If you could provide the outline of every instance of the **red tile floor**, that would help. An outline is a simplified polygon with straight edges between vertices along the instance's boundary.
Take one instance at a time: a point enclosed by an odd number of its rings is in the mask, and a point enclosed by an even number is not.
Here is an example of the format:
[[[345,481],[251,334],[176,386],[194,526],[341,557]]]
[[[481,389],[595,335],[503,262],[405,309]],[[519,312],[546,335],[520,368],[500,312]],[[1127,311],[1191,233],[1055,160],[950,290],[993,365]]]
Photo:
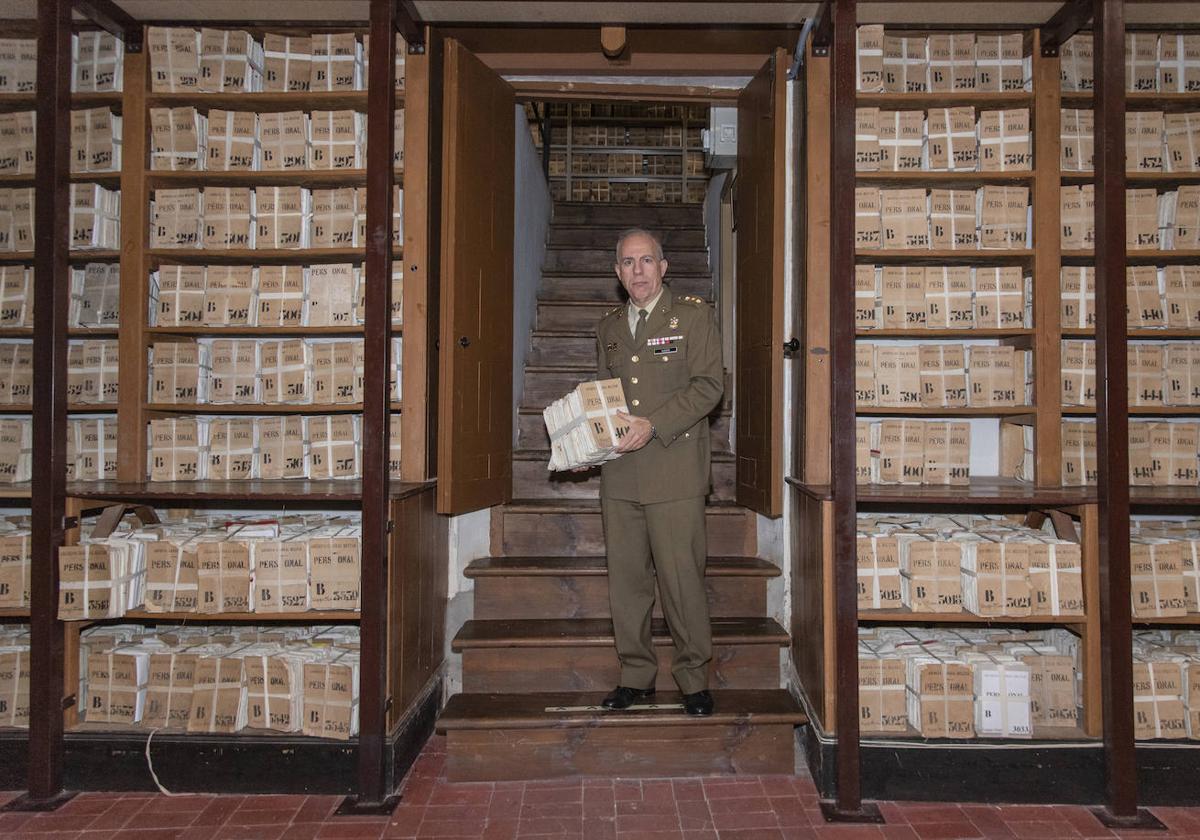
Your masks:
[[[1085,808],[1074,806],[997,806],[924,803],[879,803],[888,823],[882,826],[825,825],[818,810],[816,790],[808,777],[774,776],[698,779],[630,780],[591,779],[564,782],[450,783],[445,780],[444,738],[431,739],[404,783],[402,802],[390,818],[331,818],[338,796],[178,796],[84,793],[52,814],[0,813],[0,838],[69,838],[73,840],[203,840],[243,838],[262,840],[329,838],[437,838],[578,840],[783,840],[817,838],[832,840],[948,840],[954,838],[1051,838],[1143,837],[1200,838],[1200,808],[1153,808],[1153,812],[1168,826],[1169,832],[1109,832]],[[0,803],[10,800],[14,794],[0,794]]]

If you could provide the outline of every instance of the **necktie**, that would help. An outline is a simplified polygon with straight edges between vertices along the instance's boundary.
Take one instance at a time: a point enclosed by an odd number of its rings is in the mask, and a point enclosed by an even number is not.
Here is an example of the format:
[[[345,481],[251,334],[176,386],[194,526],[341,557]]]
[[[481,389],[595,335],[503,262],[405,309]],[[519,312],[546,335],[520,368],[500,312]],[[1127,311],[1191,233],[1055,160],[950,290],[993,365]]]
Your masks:
[[[647,326],[647,310],[643,309],[638,309],[639,316],[634,334],[634,340],[635,346],[640,346],[646,338]]]

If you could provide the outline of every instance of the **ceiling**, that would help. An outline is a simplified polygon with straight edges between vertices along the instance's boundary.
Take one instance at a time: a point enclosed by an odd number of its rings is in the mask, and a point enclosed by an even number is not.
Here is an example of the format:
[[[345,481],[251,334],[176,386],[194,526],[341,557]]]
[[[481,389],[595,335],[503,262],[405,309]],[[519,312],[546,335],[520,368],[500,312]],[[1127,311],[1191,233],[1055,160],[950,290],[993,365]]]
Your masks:
[[[433,23],[498,24],[585,24],[755,26],[797,24],[817,10],[817,2],[758,2],[754,0],[626,2],[603,0],[574,0],[570,2],[531,2],[527,0],[412,0],[422,19]],[[365,21],[368,17],[369,0],[192,0],[116,0],[117,4],[139,20],[180,21]],[[859,21],[917,25],[1032,25],[1045,22],[1062,3],[1018,0],[993,0],[984,3],[971,0],[929,0],[918,2],[866,0],[859,3]],[[1174,0],[1130,0],[1127,4],[1127,21],[1142,25],[1200,23],[1200,2],[1178,2]],[[37,0],[0,0],[0,19],[34,18]]]

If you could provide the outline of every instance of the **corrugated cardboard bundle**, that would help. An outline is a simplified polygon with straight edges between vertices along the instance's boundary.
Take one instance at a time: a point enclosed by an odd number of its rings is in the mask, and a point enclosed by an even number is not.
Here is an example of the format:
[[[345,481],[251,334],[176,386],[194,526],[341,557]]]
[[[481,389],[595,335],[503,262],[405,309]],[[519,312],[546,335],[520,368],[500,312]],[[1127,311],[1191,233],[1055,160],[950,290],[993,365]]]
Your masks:
[[[12,484],[30,481],[32,464],[32,422],[30,418],[0,419],[0,484]]]
[[[971,668],[974,676],[975,712],[974,722],[976,735],[983,737],[1032,738],[1032,703],[1029,667],[1012,655],[981,651],[965,652],[961,655]]]
[[[305,416],[305,434],[309,444],[307,477],[314,480],[329,479],[356,479],[361,477],[361,415],[334,415],[330,416]]]
[[[151,170],[203,170],[207,155],[207,117],[192,107],[182,106],[174,108],[150,108],[150,149]]]
[[[202,539],[197,546],[198,612],[205,614],[250,611],[252,603],[252,575],[249,546],[243,542],[224,539]]]
[[[123,86],[123,64],[124,44],[122,40],[105,31],[76,32],[72,36],[72,93],[119,91]]]
[[[1029,191],[1027,187],[993,185],[985,185],[977,192],[977,203],[980,234],[979,239],[981,248],[1022,249],[1031,247],[1031,217],[1029,203]]]
[[[140,723],[144,726],[178,731],[186,729],[190,718],[196,667],[198,656],[194,654],[171,652],[150,654],[145,707]]]
[[[33,345],[27,341],[0,341],[0,404],[28,406],[32,403],[33,364]]]
[[[293,613],[307,611],[311,604],[309,586],[309,551],[308,540],[298,535],[289,536],[281,535],[279,539],[258,540],[251,543],[255,598],[254,611],[268,613]]]
[[[1079,544],[1036,533],[1028,542],[1029,568],[1033,615],[1072,616],[1083,615],[1084,607],[1081,549]]]
[[[94,481],[106,479],[115,479],[117,459],[117,419],[113,416],[92,418],[72,418],[68,420],[67,443],[68,481]]]
[[[968,390],[964,347],[960,344],[919,345],[919,358],[921,393],[921,404],[930,407],[966,407]]]
[[[1184,703],[1184,678],[1183,657],[1175,657],[1175,661],[1169,661],[1166,654],[1153,659],[1134,651],[1133,676],[1135,738],[1139,740],[1158,739],[1182,739],[1187,737],[1187,714]]]
[[[0,39],[0,93],[32,93],[36,88],[37,64],[37,43],[35,39],[7,39]]]
[[[973,171],[979,168],[979,148],[976,127],[975,111],[971,106],[929,109],[927,119],[927,157],[929,169],[939,171]]]
[[[312,191],[312,217],[310,237],[310,246],[316,248],[333,248],[358,246],[356,221],[357,205],[357,191],[353,188],[338,188],[326,190],[318,189]]]
[[[119,323],[120,305],[120,267],[118,263],[90,263],[72,269],[71,302],[71,326],[86,328],[116,327]],[[0,322],[7,326],[19,326],[32,325],[32,273],[26,274],[26,282],[22,283],[18,272],[0,270]]]
[[[1132,328],[1162,328],[1167,326],[1163,295],[1158,271],[1152,266],[1127,266],[1126,271],[1126,282],[1127,300],[1126,309],[1128,326]]]
[[[241,30],[222,30],[203,28],[200,32],[200,47],[199,90],[206,92],[243,93],[262,91],[264,55],[263,46],[255,41],[249,33]]]
[[[1171,406],[1187,406],[1200,402],[1200,346],[1192,342],[1173,342],[1165,345],[1163,360],[1163,371],[1165,379],[1164,394],[1164,404]]]
[[[902,606],[898,545],[895,535],[859,533],[856,541],[858,609],[894,609]]]
[[[207,139],[207,169],[211,171],[247,171],[258,170],[261,165],[261,146],[258,130],[258,116],[255,112],[232,111],[213,109],[208,112]]]
[[[28,728],[30,719],[30,690],[31,663],[28,640],[21,644],[6,643],[0,646],[0,727]]]
[[[882,25],[857,26],[856,33],[856,63],[857,91],[862,92],[882,92],[884,88],[884,69],[883,65],[884,29]]]
[[[313,111],[310,119],[313,169],[350,169],[363,167],[365,162],[365,114],[350,110],[335,111]]]
[[[201,655],[195,665],[191,709],[187,729],[188,733],[233,733],[245,727],[247,720],[247,695],[243,659],[226,656]]]
[[[305,735],[347,740],[357,734],[358,720],[358,656],[356,652],[346,652],[331,661],[304,664],[304,710],[302,731]]]
[[[890,36],[885,34],[883,38],[883,80],[885,93],[910,93],[925,92],[929,90],[929,59],[927,39],[923,36]]]
[[[855,329],[873,329],[882,327],[881,275],[883,270],[871,265],[855,265]],[[395,307],[396,291],[393,288],[393,304]]]
[[[926,425],[924,455],[925,459],[923,477],[925,484],[944,485],[965,485],[969,483],[970,445],[970,426],[967,422],[929,421]]]
[[[973,299],[974,282],[971,269],[967,266],[925,267],[926,326],[933,329],[963,329],[975,326]]]
[[[1125,114],[1125,134],[1126,170],[1134,172],[1162,172],[1164,163],[1164,116],[1162,111],[1130,111]]]
[[[1166,151],[1163,169],[1168,172],[1188,172],[1200,169],[1200,139],[1197,135],[1200,131],[1200,115],[1190,114],[1167,113],[1164,117],[1164,136]]]
[[[1021,365],[1018,369],[1018,352],[1012,346],[994,346],[972,345],[967,350],[968,388],[968,405],[973,406],[1008,406],[1024,404],[1024,360],[1022,352]]]
[[[362,341],[315,341],[311,343],[313,370],[313,401],[322,404],[353,404],[362,401]]]
[[[921,371],[919,346],[875,345],[874,350],[874,361],[868,369],[856,366],[856,382],[858,373],[864,377],[874,370],[874,389],[864,389],[863,397],[867,397],[873,391],[878,405],[885,407],[915,407],[921,405]],[[856,356],[856,363],[861,362],[864,366],[870,362],[865,356]]]
[[[0,189],[0,251],[31,251],[33,247],[33,188],[18,188],[16,189]]]
[[[1060,189],[1060,239],[1062,250],[1080,250],[1093,247],[1095,240],[1095,197],[1094,184],[1085,184],[1080,186],[1063,185]]]
[[[855,161],[856,171],[879,171],[882,159],[882,153],[880,143],[880,112],[878,108],[856,108]]]
[[[1135,618],[1152,618],[1179,617],[1187,614],[1182,566],[1181,546],[1179,542],[1143,537],[1133,537],[1130,542],[1130,567],[1132,611]]]
[[[208,266],[205,275],[203,324],[214,326],[252,326],[257,308],[256,294],[257,286],[254,268],[247,266],[215,266]]]
[[[405,146],[404,137],[404,128],[405,124],[403,108],[398,107],[394,120],[393,127],[393,167],[396,173],[403,173],[404,169],[404,150]]]
[[[354,264],[323,264],[311,266],[308,271],[308,279],[306,326],[345,326],[356,323],[356,303],[359,283]]]
[[[36,111],[22,111],[0,114],[0,173],[15,175],[34,175],[36,168]]]
[[[150,402],[155,403],[201,403],[207,401],[209,357],[207,346],[194,342],[156,342],[150,348]]]
[[[930,538],[918,533],[900,532],[897,536],[901,578],[901,596],[903,605],[916,612],[960,612],[962,608],[962,591],[960,575],[961,547],[958,543]]]
[[[1030,297],[1026,289],[1032,285],[1023,275],[1019,266],[981,268],[974,269],[974,288],[975,320],[977,327],[989,329],[1002,329],[1028,326],[1026,315],[1026,300]]]
[[[261,149],[261,169],[268,171],[299,169],[308,169],[311,151],[310,126],[308,115],[300,111],[259,114],[259,134]]]
[[[1034,428],[1030,425],[1002,421],[1000,425],[999,469],[998,473],[1001,477],[1012,478],[1019,481],[1032,482],[1035,478],[1034,443]]]
[[[306,91],[310,89],[312,73],[312,41],[310,36],[287,36],[267,33],[264,37],[264,59],[263,90],[277,92],[294,91]]]
[[[31,558],[30,533],[28,528],[7,527],[0,531],[0,609],[25,609],[29,607],[31,582],[30,571]]]
[[[87,722],[130,725],[141,719],[145,704],[149,673],[150,653],[146,650],[139,650],[135,647],[122,647],[104,654],[90,652],[87,658],[87,696],[84,705],[84,715]]]
[[[875,656],[868,651],[860,650],[859,663],[859,700],[860,710],[859,723],[861,732],[874,734],[906,732],[908,727],[905,691],[905,661],[898,657]]]
[[[887,265],[880,270],[880,298],[883,329],[903,329],[922,328],[927,326],[926,284],[925,280],[926,268],[919,266],[895,266]]]
[[[961,249],[976,250],[979,246],[976,212],[976,193],[972,190],[954,190],[932,189],[929,196],[929,211],[930,245],[936,249]]]
[[[1061,303],[1061,324],[1064,329],[1085,329],[1095,327],[1095,269],[1091,267],[1063,266],[1060,271]],[[1200,271],[1196,278],[1200,292]],[[1200,305],[1200,293],[1196,300]]]
[[[258,477],[265,479],[297,479],[306,477],[308,444],[303,419],[299,416],[255,417],[255,427],[259,450],[259,462]]]
[[[312,224],[312,195],[307,189],[300,187],[256,187],[255,200],[257,226],[256,247],[266,249],[296,249],[309,247],[309,237]],[[269,268],[263,265],[260,272]]]
[[[960,542],[961,552],[960,579],[962,590],[962,604],[967,611],[979,616],[1028,616],[1032,610],[1032,595],[1030,577],[1030,552],[1027,544],[1013,541],[1007,542],[982,535],[965,533],[955,535],[954,539]]]
[[[254,478],[256,472],[257,450],[254,418],[211,418],[201,426],[202,434],[208,435],[205,443],[207,458],[206,478],[216,480],[242,480]]]
[[[1129,344],[1128,349],[1128,397],[1130,406],[1163,406],[1165,393],[1164,368],[1164,354],[1162,345],[1140,344]]]
[[[255,247],[255,235],[257,227],[254,197],[256,192],[250,188],[218,187],[207,187],[202,195],[203,245],[207,249],[243,249]]]
[[[1011,109],[996,111],[981,111],[978,126],[979,145],[978,158],[980,171],[1027,171],[1032,169],[1033,161],[1029,109]]]
[[[313,34],[311,46],[312,61],[311,66],[310,91],[361,90],[364,86],[362,45],[353,33],[337,33],[333,34]]]
[[[1061,473],[1063,486],[1083,486],[1095,484],[1097,479],[1096,444],[1096,430],[1094,421],[1079,421],[1063,420],[1062,425],[1062,455]]]
[[[258,269],[257,313],[256,324],[260,326],[302,326],[305,322],[307,277],[308,269],[300,266],[263,266]]]
[[[1029,89],[1032,78],[1030,58],[1024,55],[1023,37],[1020,32],[1002,35],[976,35],[976,90],[983,92],[990,91],[1016,91]]]
[[[1165,33],[1159,33],[1159,52],[1157,65],[1158,75],[1158,90],[1165,93],[1190,92],[1200,90],[1200,35]]]
[[[879,471],[878,482],[888,484],[922,484],[924,471],[925,423],[918,420],[884,420],[879,423],[878,447],[879,459]]]
[[[882,239],[882,247],[886,249],[928,249],[930,244],[928,200],[925,189],[880,189],[880,208]]]
[[[1125,66],[1126,90],[1133,92],[1153,92],[1157,90],[1158,62],[1158,33],[1135,32],[1125,34]]]
[[[1155,189],[1126,189],[1126,246],[1132,250],[1157,249],[1161,247],[1161,238],[1158,224],[1159,220],[1158,194]]]
[[[1061,344],[1061,363],[1062,367],[1061,390],[1061,400],[1063,406],[1095,406],[1096,390],[1095,368],[1096,364],[1095,342],[1090,340],[1064,340]]]
[[[1060,170],[1067,172],[1083,172],[1092,171],[1094,167],[1094,112],[1089,109],[1065,109],[1060,110]]]
[[[151,68],[151,89],[155,92],[192,92],[200,90],[200,32],[190,28],[169,28],[152,26],[147,29],[146,38]]]
[[[179,417],[154,419],[149,422],[149,478],[153,481],[192,481],[201,479],[201,447],[197,418]]]
[[[1160,233],[1163,249],[1195,249],[1200,247],[1200,185],[1181,185],[1178,189],[1160,196],[1160,222],[1164,228]]]
[[[878,169],[884,171],[909,171],[922,169],[924,158],[925,116],[923,111],[911,110],[909,111],[877,111],[876,121],[880,154]]]
[[[1061,87],[1063,91],[1090,91],[1094,89],[1094,79],[1093,38],[1090,33],[1080,33],[1073,36],[1062,45],[1060,53],[1060,61]]]
[[[260,371],[260,388],[263,403],[307,403],[312,401],[312,372],[311,349],[308,343],[301,339],[261,340],[259,349]]]
[[[71,160],[70,169],[72,173],[97,172],[111,172],[120,170],[122,141],[121,118],[106,107],[84,110],[72,110],[71,115]],[[19,144],[16,149],[22,160],[26,157],[33,158],[32,148],[22,149]]]
[[[97,341],[71,341],[68,353],[68,400],[82,404],[112,404],[117,402],[119,387],[119,343],[116,339]],[[14,376],[12,381],[14,398],[18,393],[18,379]],[[32,398],[30,384],[28,400]]]
[[[931,653],[906,658],[906,693],[909,722],[926,738],[974,738],[974,689],[971,668],[964,662],[939,656]]]
[[[611,379],[583,383],[551,404],[542,412],[551,444],[551,459],[548,467],[552,472],[581,466],[594,466],[620,456],[614,450],[630,427],[617,419],[617,413],[628,411],[620,379]]]
[[[142,544],[131,540],[111,537],[102,542],[86,542],[73,546],[61,546],[58,553],[59,575],[59,621],[119,617],[143,604],[145,587],[145,556]]]
[[[205,266],[163,264],[151,278],[152,294],[154,300],[152,324],[158,326],[197,326],[204,322],[206,308],[205,303],[207,279],[207,271]]]
[[[360,603],[361,532],[358,525],[341,527],[331,526],[317,531],[308,541],[308,564],[311,582],[310,601],[313,610],[359,610]]]
[[[71,240],[70,244],[72,249],[108,249],[115,250],[120,248],[120,193],[118,189],[109,190],[97,184],[83,184],[75,183],[70,185],[71,200],[70,223]],[[14,234],[19,237],[19,228]]]
[[[301,729],[303,688],[303,657],[294,653],[282,652],[277,646],[264,644],[245,651],[243,655],[247,689],[248,707],[247,726],[251,729],[267,729],[283,732],[297,732]]]
[[[199,606],[199,589],[197,543],[192,532],[167,533],[163,539],[148,541],[145,546],[146,558],[146,589],[144,610],[153,613],[195,613]]]
[[[955,91],[972,91],[976,88],[975,67],[975,46],[976,36],[972,33],[947,33],[945,34],[931,34],[927,37],[929,58],[929,90],[936,92]]]
[[[153,194],[152,209],[151,248],[199,248],[202,240],[201,190],[194,188],[158,189]]]
[[[879,479],[879,462],[878,439],[881,424],[862,420],[856,420],[855,425],[856,458],[855,463],[855,478],[857,483],[877,483]]]
[[[861,249],[879,248],[882,244],[882,231],[880,197],[880,189],[873,187],[855,187],[855,247]],[[0,229],[0,237],[4,234]]]

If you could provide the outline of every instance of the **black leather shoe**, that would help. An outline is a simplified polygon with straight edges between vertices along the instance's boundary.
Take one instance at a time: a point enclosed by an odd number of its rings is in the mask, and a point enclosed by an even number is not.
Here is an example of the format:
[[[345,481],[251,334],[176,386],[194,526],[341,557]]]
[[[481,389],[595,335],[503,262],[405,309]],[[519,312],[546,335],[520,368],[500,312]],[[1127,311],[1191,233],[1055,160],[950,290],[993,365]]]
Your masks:
[[[714,701],[711,693],[707,690],[684,695],[683,699],[683,703],[686,713],[691,716],[708,716],[712,714],[714,709]]]
[[[602,700],[601,705],[604,709],[617,710],[627,709],[637,701],[652,697],[656,694],[654,686],[648,689],[637,689],[619,685]]]

